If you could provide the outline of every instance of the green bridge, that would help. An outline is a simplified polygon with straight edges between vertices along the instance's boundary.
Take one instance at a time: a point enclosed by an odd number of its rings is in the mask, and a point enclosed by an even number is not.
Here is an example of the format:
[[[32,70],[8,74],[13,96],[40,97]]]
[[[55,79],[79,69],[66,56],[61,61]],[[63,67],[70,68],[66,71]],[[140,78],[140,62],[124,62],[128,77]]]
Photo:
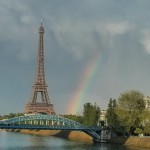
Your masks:
[[[42,130],[69,130],[82,131],[93,137],[93,141],[100,141],[101,138],[99,134],[96,133],[100,132],[99,133],[101,132],[101,128],[97,127],[87,127],[77,122],[63,117],[58,115],[52,115],[34,114],[36,115],[32,115],[22,116],[16,117],[0,121],[0,129],[22,129],[37,130],[35,129]]]

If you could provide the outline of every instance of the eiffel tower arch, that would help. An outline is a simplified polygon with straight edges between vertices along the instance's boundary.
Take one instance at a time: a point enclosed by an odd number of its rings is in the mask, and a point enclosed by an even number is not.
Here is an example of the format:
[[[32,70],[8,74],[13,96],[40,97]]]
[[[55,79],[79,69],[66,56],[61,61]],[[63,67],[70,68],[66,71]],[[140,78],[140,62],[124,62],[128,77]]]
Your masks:
[[[48,87],[45,80],[44,61],[44,37],[43,39],[44,33],[44,28],[41,20],[41,25],[39,29],[39,40],[38,49],[37,66],[37,70],[34,83],[32,89],[32,94],[29,103],[26,104],[26,113],[29,114],[35,114],[39,113],[50,114],[55,114],[54,107],[53,109],[53,104],[51,103],[49,98],[48,93],[47,87]],[[40,103],[38,99],[40,95]]]

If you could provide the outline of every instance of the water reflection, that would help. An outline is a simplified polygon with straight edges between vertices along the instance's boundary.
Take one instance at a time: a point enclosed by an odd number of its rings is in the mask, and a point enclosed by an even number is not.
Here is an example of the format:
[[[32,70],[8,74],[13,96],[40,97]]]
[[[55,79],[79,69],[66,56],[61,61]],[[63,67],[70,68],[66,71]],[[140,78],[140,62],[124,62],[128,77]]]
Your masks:
[[[99,144],[95,144],[79,142],[71,141],[65,139],[53,137],[49,137],[35,136],[22,134],[18,133],[4,132],[0,132],[0,150],[149,150],[144,148],[127,147],[119,145],[103,144],[105,143]]]
[[[44,147],[46,145],[46,141],[45,138],[43,138],[39,136],[32,136],[30,137],[28,142],[31,142],[31,146],[39,146]]]

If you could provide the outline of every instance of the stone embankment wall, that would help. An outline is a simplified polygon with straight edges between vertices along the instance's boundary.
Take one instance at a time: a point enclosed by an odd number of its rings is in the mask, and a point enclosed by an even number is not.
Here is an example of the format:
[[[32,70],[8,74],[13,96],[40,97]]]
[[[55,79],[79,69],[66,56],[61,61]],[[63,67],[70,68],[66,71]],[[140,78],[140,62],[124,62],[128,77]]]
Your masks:
[[[88,142],[92,142],[92,137],[91,137],[85,133],[84,132],[76,131],[68,131],[52,130],[26,130],[22,129],[24,130],[19,130],[18,132],[26,134],[36,135],[43,136],[53,136],[65,138],[71,140],[81,141]]]
[[[109,141],[109,143],[119,144],[123,144],[128,146],[132,146],[141,147],[150,148],[150,137],[114,137],[116,138],[111,138]]]

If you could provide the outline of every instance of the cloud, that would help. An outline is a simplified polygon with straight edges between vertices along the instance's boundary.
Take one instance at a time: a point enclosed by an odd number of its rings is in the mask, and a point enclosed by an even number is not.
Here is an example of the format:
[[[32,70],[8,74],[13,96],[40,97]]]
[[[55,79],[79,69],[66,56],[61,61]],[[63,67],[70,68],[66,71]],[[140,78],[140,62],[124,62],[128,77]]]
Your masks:
[[[29,8],[31,8],[27,3],[23,1],[21,2],[17,0],[13,1],[13,2],[9,0],[7,1],[0,1],[0,31],[1,35],[0,36],[1,50],[4,50],[7,54],[12,56],[13,57],[14,57],[20,61],[25,62],[31,61],[33,56],[32,54],[34,50],[33,46],[35,45],[33,41],[33,35],[31,35],[31,26],[33,26],[34,19],[32,19],[32,10]]]
[[[46,9],[41,9],[40,5],[36,5],[35,3],[30,3],[23,1],[24,2],[16,1],[13,4],[10,0],[6,2],[2,2],[2,4],[0,7],[2,11],[1,14],[1,21],[2,27],[0,31],[3,35],[2,40],[8,41],[14,41],[14,44],[18,44],[19,39],[24,47],[17,49],[11,49],[17,53],[17,58],[21,59],[19,60],[26,61],[31,60],[32,52],[30,49],[36,49],[36,47],[31,47],[32,44],[29,45],[24,39],[28,39],[28,41],[33,41],[34,44],[36,42],[32,40],[35,37],[32,35],[30,36],[31,32],[28,31],[37,23],[37,19],[39,19],[39,23],[41,15],[37,18],[38,13],[39,14],[44,16],[45,24],[47,24],[46,33],[48,37],[54,36],[55,40],[55,45],[59,46],[61,50],[71,54],[73,58],[78,60],[85,59],[92,56],[96,53],[104,50],[104,45],[110,41],[118,35],[122,35],[130,31],[133,27],[133,25],[127,21],[123,20],[124,21],[115,21],[117,22],[110,21],[96,20],[97,15],[98,17],[98,13],[96,10],[96,16],[94,12],[94,2],[91,7],[90,1],[86,3],[86,7],[81,11],[82,6],[83,8],[84,2],[79,8],[72,2],[68,4],[68,8],[64,9],[66,5],[60,5],[56,2],[51,3],[50,7],[56,7],[56,4],[59,9],[59,14],[54,8],[47,10],[47,6],[45,2],[42,6]],[[92,13],[93,21],[91,21],[91,18],[85,20],[84,16],[78,14],[87,13],[86,16],[91,15],[87,10],[87,8],[92,8]],[[32,32],[35,33],[38,31],[34,29]],[[43,2],[39,0],[38,2],[39,4],[43,3]],[[9,32],[9,34],[5,34],[5,31]],[[73,10],[69,9],[73,7]],[[76,9],[79,9],[77,13]],[[48,13],[52,11],[54,13]],[[52,32],[47,32],[47,30]],[[11,23],[11,27],[9,26]],[[97,4],[103,4],[102,3]],[[53,35],[50,34],[53,33]]]
[[[143,46],[145,51],[149,54],[150,54],[150,30],[144,30],[142,33],[142,35],[141,42]]]
[[[147,81],[149,80],[150,71],[148,69],[150,62],[149,55],[145,55],[146,51],[150,55],[150,30],[146,29],[149,24],[149,7],[150,2],[140,1],[140,0],[129,1],[99,0],[60,0],[54,1],[44,0],[6,0],[8,1],[0,0],[0,49],[1,53],[0,58],[0,67],[2,80],[0,86],[3,96],[1,96],[1,102],[5,103],[2,99],[10,100],[12,96],[16,96],[13,100],[17,111],[19,107],[29,99],[36,61],[36,55],[38,44],[38,30],[40,23],[40,18],[43,17],[43,24],[45,28],[44,40],[45,44],[45,60],[47,83],[49,87],[52,99],[52,103],[57,106],[60,113],[65,112],[66,108],[61,108],[60,101],[62,105],[69,102],[70,95],[74,94],[76,87],[81,75],[89,62],[93,59],[95,55],[100,54],[100,58],[98,66],[86,95],[87,99],[90,97],[91,101],[96,101],[102,106],[106,106],[109,98],[118,96],[122,91],[132,88],[141,89],[145,92],[149,93],[150,85]],[[18,84],[20,84],[19,91],[18,90]],[[142,47],[145,51],[141,51]],[[11,110],[3,110],[3,112],[7,111]],[[13,87],[9,88],[11,84]],[[4,90],[4,84],[6,87]],[[20,104],[16,101],[20,101]]]
[[[122,22],[109,23],[105,25],[105,29],[110,35],[114,37],[115,36],[124,34],[128,32],[134,28],[134,25],[126,21],[122,21]]]
[[[56,35],[59,43],[63,48],[65,50],[68,52],[73,54],[76,58],[80,59],[84,57],[86,52],[86,56],[91,55],[95,52],[100,50],[99,49],[98,46],[99,34],[94,34],[96,33],[95,29],[90,27],[91,26],[84,26],[84,23],[79,23],[78,21],[73,27],[70,23],[64,26],[61,23],[61,26],[59,28],[63,26],[64,27],[66,27],[60,29],[56,28]],[[97,40],[96,38],[97,36]],[[100,41],[99,42],[100,44]]]
[[[124,35],[134,29],[134,25],[131,23],[126,21],[122,21],[113,23],[114,22],[103,22],[99,21],[99,20],[93,23],[93,22],[78,21],[72,20],[62,20],[57,24],[56,25],[54,20],[53,25],[53,29],[52,29],[56,37],[58,43],[65,51],[73,54],[76,58],[80,59],[85,57],[86,56],[92,56],[92,54],[103,51],[105,49],[103,48],[106,43],[109,44],[109,40],[110,41],[118,36]]]

